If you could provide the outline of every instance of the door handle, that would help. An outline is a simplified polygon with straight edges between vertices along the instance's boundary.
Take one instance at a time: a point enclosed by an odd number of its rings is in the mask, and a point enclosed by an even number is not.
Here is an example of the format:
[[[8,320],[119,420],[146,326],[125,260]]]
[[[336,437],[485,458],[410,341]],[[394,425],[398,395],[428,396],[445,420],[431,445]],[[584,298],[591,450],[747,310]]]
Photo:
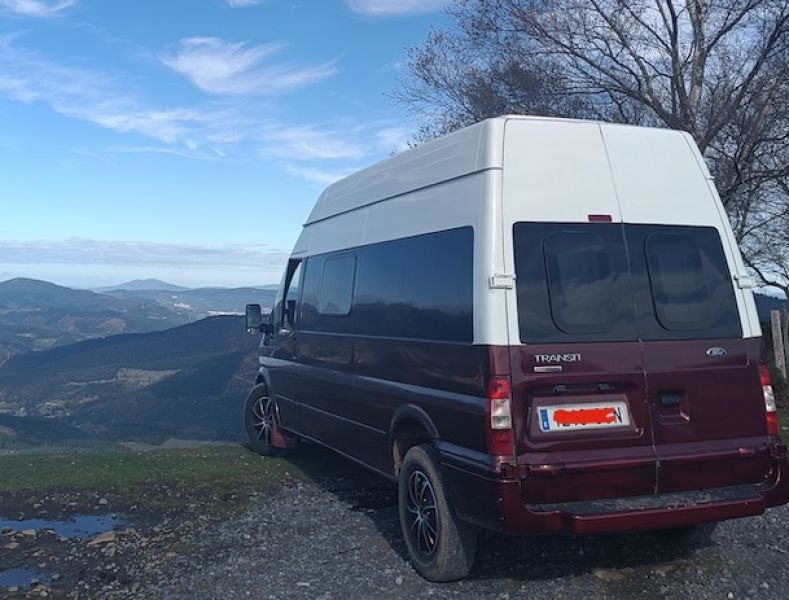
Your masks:
[[[681,403],[681,395],[677,393],[659,393],[659,399],[661,406],[666,407],[678,407]]]

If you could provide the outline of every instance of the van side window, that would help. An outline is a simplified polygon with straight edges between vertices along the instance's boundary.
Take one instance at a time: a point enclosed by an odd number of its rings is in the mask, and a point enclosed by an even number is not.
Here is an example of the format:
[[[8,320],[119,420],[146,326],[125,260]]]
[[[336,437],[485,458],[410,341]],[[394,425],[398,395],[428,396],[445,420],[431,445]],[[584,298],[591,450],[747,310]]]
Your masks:
[[[311,256],[306,261],[303,288],[302,310],[300,328],[304,330],[337,333],[351,333],[353,317],[352,310],[352,301],[356,276],[356,253],[345,251],[340,253]]]
[[[354,308],[356,332],[363,335],[398,338],[467,342],[473,342],[473,254],[474,232],[470,226],[369,245],[359,249],[360,265]]]
[[[319,294],[318,313],[322,315],[337,316],[345,316],[349,314],[351,309],[356,263],[355,257],[351,255],[337,258],[326,259],[323,265],[322,279]]]
[[[301,281],[302,264],[301,260],[290,260],[286,269],[278,296],[274,309],[274,328],[276,332],[283,328],[290,329],[295,325]]]

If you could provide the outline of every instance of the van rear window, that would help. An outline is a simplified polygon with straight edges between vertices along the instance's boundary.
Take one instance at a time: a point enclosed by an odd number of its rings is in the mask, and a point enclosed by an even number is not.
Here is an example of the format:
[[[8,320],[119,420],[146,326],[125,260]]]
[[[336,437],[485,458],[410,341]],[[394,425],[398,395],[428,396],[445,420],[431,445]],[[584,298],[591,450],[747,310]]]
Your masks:
[[[514,227],[514,239],[517,299],[521,342],[534,343],[602,341],[699,339],[741,337],[741,329],[733,287],[719,235],[714,227],[630,225],[594,223],[517,223]]]
[[[708,338],[730,338],[741,337],[742,333],[732,280],[718,231],[712,227],[625,225],[625,232],[629,251],[639,330],[642,338],[650,340]]]
[[[582,341],[619,341],[636,339],[637,334],[625,251],[620,224],[577,224],[517,223],[514,228],[514,240],[520,335],[522,342],[545,343],[573,340]]]

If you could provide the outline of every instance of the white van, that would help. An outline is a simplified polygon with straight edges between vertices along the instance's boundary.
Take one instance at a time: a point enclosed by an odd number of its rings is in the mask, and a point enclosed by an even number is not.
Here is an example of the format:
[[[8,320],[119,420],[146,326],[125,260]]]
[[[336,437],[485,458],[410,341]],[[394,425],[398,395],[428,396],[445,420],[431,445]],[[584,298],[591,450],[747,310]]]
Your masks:
[[[569,531],[583,533],[662,528],[679,540],[710,534],[712,522],[761,513],[788,500],[787,451],[780,438],[769,376],[760,361],[761,333],[748,276],[710,175],[691,136],[681,132],[592,122],[510,116],[487,120],[398,155],[331,185],[319,198],[294,249],[269,321],[263,323],[259,305],[248,306],[248,330],[264,332],[259,378],[245,405],[245,427],[252,447],[265,455],[279,454],[305,438],[324,445],[398,482],[402,529],[414,568],[430,580],[445,581],[465,576],[473,564],[479,527],[512,533]]]

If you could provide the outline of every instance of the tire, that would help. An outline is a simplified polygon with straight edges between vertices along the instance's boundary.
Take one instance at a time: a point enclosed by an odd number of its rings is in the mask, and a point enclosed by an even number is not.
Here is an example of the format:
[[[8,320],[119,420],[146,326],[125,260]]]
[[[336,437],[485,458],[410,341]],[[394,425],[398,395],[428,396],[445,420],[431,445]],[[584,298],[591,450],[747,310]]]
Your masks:
[[[717,522],[709,522],[688,526],[669,529],[659,530],[655,532],[664,543],[684,548],[705,546],[711,544],[711,538],[718,524]]]
[[[398,503],[401,526],[409,556],[415,570],[427,580],[435,582],[447,582],[464,578],[470,571],[474,563],[477,548],[478,530],[458,519],[448,502],[447,494],[435,448],[427,444],[412,447],[406,454],[398,477]]]
[[[244,428],[250,448],[260,455],[272,457],[283,456],[298,446],[298,438],[279,429],[277,425],[278,413],[275,401],[270,396],[266,385],[256,385],[249,394],[245,402],[243,420]]]

